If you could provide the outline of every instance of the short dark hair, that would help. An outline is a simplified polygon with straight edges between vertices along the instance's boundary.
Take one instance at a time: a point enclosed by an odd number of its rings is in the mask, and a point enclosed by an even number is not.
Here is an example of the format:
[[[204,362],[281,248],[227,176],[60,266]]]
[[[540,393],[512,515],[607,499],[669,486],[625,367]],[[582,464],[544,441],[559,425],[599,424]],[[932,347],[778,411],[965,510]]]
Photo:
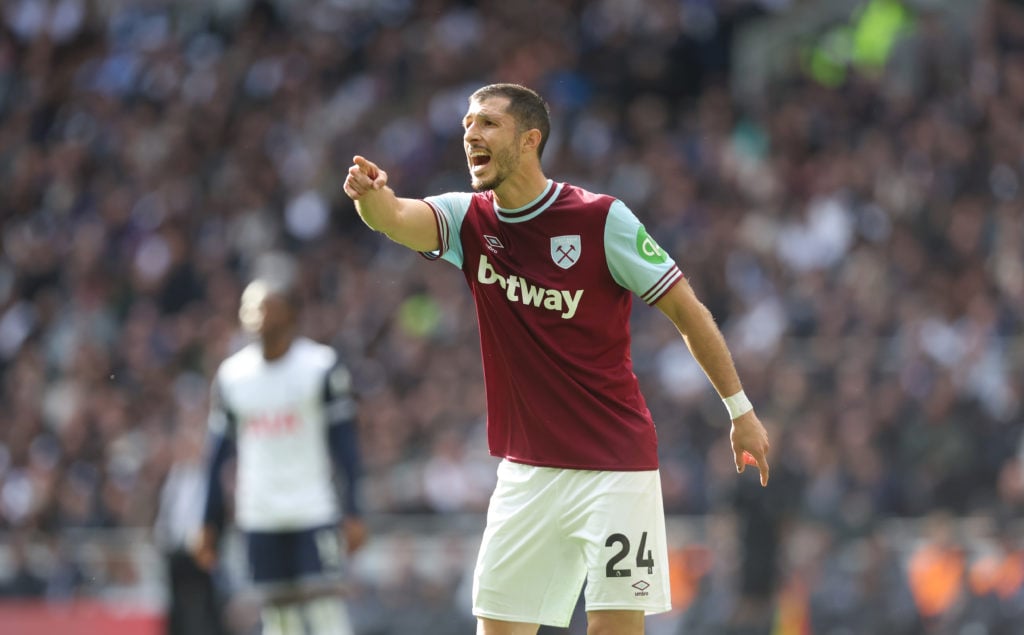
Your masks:
[[[299,313],[302,305],[302,296],[299,280],[300,272],[298,260],[291,254],[281,251],[270,251],[260,254],[254,261],[252,267],[255,274],[250,283],[258,283],[259,288],[268,296],[278,296],[285,300],[292,309]]]
[[[538,158],[541,157],[550,133],[550,110],[548,105],[542,97],[535,91],[522,85],[510,83],[498,83],[482,87],[475,91],[470,97],[470,101],[480,101],[495,97],[503,97],[509,100],[507,111],[515,119],[519,133],[532,129],[540,130],[541,139],[537,149]]]

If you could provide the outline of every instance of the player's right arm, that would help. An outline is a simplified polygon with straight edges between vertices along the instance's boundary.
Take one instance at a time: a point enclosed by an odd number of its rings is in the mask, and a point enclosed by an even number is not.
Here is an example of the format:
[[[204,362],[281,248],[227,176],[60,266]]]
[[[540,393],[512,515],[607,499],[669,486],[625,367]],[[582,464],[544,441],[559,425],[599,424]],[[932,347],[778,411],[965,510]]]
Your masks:
[[[225,405],[221,396],[218,382],[215,380],[211,388],[208,449],[206,472],[206,498],[203,508],[202,526],[193,553],[195,560],[203,569],[212,570],[217,560],[218,542],[226,521],[226,503],[222,477],[225,466],[237,452],[234,436],[234,415]]]
[[[432,252],[440,248],[437,222],[432,208],[422,200],[397,197],[394,192],[387,184],[387,174],[376,165],[363,157],[355,156],[343,186],[346,193],[355,203],[356,209],[363,221],[372,229],[383,233],[396,242],[419,252]]]

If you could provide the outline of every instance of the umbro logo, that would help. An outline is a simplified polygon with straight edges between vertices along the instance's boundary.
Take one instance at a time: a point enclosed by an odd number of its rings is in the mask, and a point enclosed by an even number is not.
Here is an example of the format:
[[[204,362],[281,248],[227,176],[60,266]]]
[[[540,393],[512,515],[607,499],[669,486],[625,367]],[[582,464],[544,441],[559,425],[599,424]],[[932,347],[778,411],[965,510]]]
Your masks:
[[[644,597],[648,596],[647,589],[651,586],[647,581],[641,580],[631,585],[631,586],[638,591],[634,595],[637,597]]]
[[[504,248],[504,246],[501,242],[496,236],[488,235],[483,235],[483,237],[487,246],[492,252],[496,252],[500,248]]]

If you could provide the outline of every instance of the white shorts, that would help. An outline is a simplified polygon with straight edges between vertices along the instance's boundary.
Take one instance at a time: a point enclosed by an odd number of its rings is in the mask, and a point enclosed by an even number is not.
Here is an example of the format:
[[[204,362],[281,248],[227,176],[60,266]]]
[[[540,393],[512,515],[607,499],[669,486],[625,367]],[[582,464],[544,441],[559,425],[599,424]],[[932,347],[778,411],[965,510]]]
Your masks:
[[[535,467],[503,460],[498,467],[498,482],[490,502],[486,526],[474,574],[473,595],[473,614],[482,618],[567,627],[581,589],[586,579],[586,610],[643,610],[647,615],[671,610],[666,535],[659,471],[612,472]]]

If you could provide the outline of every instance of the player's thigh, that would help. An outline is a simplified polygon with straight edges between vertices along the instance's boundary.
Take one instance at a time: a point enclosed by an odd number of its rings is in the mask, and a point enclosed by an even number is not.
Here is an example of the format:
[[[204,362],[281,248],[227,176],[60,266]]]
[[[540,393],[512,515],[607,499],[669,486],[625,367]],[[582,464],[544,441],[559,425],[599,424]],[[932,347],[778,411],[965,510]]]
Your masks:
[[[643,610],[598,610],[587,612],[587,635],[643,635],[645,626]]]
[[[489,506],[487,522],[474,574],[473,595],[473,613],[478,617],[500,622],[567,626],[586,575],[583,550],[577,541],[572,540],[560,519],[564,471],[503,462],[498,469],[499,480]],[[513,628],[499,624],[492,628]]]
[[[584,511],[577,520],[574,535],[583,544],[587,565],[586,610],[591,611],[641,611],[648,614],[671,610],[670,597],[667,541],[659,475],[657,471],[644,472],[616,472],[596,473],[587,484],[589,496],[581,507]]]
[[[536,635],[539,629],[539,625],[519,622],[510,622],[480,617],[478,617],[477,635]]]

